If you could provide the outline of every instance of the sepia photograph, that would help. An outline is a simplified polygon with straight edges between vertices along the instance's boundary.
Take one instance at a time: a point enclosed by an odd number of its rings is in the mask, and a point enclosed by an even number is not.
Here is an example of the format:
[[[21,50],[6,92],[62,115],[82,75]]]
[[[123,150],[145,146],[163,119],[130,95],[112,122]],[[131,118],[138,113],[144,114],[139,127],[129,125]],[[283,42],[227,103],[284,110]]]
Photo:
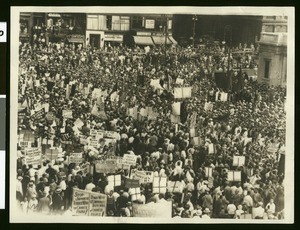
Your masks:
[[[293,7],[159,7],[149,6],[40,7],[13,6],[11,10],[10,47],[10,175],[9,202],[11,223],[204,223],[259,223],[278,224],[294,222],[294,103],[295,67],[295,15]]]

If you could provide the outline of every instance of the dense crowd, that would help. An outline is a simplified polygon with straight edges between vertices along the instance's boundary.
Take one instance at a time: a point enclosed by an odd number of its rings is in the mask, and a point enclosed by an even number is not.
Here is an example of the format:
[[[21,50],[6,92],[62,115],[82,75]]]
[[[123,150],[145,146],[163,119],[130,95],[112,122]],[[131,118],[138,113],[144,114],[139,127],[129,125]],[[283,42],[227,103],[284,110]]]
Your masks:
[[[47,143],[41,143],[43,139],[52,140],[52,146],[62,150],[62,156],[51,161],[45,159],[37,166],[25,164],[25,147],[18,145],[17,176],[17,199],[22,210],[27,213],[38,212],[46,214],[64,214],[72,210],[72,193],[74,188],[106,194],[107,198],[106,216],[132,216],[132,203],[144,204],[152,202],[172,201],[172,216],[177,218],[242,218],[256,207],[256,218],[283,219],[284,201],[284,187],[285,103],[286,89],[278,86],[269,86],[261,84],[249,77],[241,68],[256,68],[255,59],[246,53],[236,57],[220,47],[200,47],[196,49],[176,47],[168,47],[165,53],[164,47],[130,48],[124,46],[108,47],[101,49],[78,46],[74,44],[46,44],[44,39],[36,39],[33,44],[19,44],[19,63],[18,96],[19,108],[18,133],[27,130],[34,133],[34,140],[30,147],[42,146],[43,154]],[[153,194],[151,183],[140,183],[141,196],[132,202],[130,190],[124,186],[124,181],[130,177],[132,169],[152,171],[155,176],[165,176],[171,181],[181,181],[184,185],[182,193],[169,193]],[[132,154],[138,156],[136,165],[132,165],[129,169],[119,169],[116,173],[122,176],[121,186],[113,187],[108,185],[107,178],[109,174],[93,172],[83,173],[80,167],[88,161],[92,166],[96,160],[115,155],[121,157],[125,154]],[[83,134],[89,141],[91,129],[114,131],[116,135],[114,143],[108,143],[104,137],[99,140],[97,147],[90,148],[88,143],[81,143],[80,138]],[[183,86],[192,88],[192,96],[187,98],[174,98],[174,88]],[[150,106],[156,115],[152,117],[128,114],[128,109],[136,107],[138,112]],[[37,121],[32,116],[38,107],[48,103],[47,113],[51,115]],[[69,163],[68,158],[72,152],[83,152],[83,158],[80,164]],[[242,171],[240,181],[228,181],[228,170]],[[180,114],[171,121],[173,102],[181,102]],[[245,156],[245,165],[233,166],[233,156]],[[72,117],[68,118],[63,116],[63,110],[72,110]],[[74,128],[74,123],[78,118],[84,123],[78,128]],[[101,89],[102,94],[95,97],[93,93],[94,89]],[[207,175],[205,169],[211,167],[212,173]],[[226,94],[225,100],[220,100],[220,94]],[[152,84],[153,80],[158,80],[159,84]],[[92,113],[93,109],[97,109],[99,113]],[[198,137],[197,144],[194,137]]]

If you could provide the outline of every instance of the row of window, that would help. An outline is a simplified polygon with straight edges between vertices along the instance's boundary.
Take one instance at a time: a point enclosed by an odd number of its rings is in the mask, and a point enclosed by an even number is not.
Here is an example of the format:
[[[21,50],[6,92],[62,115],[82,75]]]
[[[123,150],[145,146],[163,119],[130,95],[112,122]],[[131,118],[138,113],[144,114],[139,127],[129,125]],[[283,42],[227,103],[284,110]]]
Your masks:
[[[146,29],[159,31],[160,30],[162,31],[166,29],[166,26],[168,29],[172,29],[172,20],[164,18],[159,18],[153,19],[142,17],[117,16],[105,15],[88,15],[87,20],[87,29],[90,30],[108,30],[123,31],[127,31],[131,29]]]

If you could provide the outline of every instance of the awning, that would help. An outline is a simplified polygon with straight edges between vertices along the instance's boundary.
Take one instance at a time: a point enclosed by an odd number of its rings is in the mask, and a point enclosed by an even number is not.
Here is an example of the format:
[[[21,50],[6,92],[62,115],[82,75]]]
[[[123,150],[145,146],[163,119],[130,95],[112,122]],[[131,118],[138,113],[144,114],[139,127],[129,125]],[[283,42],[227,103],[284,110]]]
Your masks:
[[[177,41],[171,36],[168,37],[170,41],[174,44],[177,44]]]
[[[168,39],[166,40],[165,37],[166,36],[152,36],[154,43],[158,45],[162,45],[166,43],[165,42],[167,43],[165,44],[172,44],[172,42]]]
[[[134,38],[135,43],[139,45],[154,45],[152,40],[150,36],[133,36]]]
[[[74,43],[84,43],[84,39],[79,37],[73,37],[66,39],[69,41],[67,42]]]

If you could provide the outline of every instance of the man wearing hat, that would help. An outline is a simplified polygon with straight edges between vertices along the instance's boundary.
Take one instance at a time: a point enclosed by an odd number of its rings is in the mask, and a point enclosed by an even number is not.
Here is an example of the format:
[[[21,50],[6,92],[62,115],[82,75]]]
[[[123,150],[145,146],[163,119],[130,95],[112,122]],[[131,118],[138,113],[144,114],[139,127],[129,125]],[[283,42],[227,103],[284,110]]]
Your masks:
[[[28,201],[30,201],[32,197],[36,197],[37,195],[36,189],[33,181],[30,181],[28,184],[27,188],[26,197]]]
[[[211,213],[209,208],[205,208],[202,213],[202,219],[210,219],[211,217],[210,218],[210,213]]]
[[[47,192],[43,192],[42,195],[42,196],[39,200],[37,207],[37,211],[44,214],[49,214],[50,210],[50,205],[51,203],[50,196],[48,196]]]
[[[64,206],[63,205],[64,203],[62,194],[62,190],[60,186],[57,186],[55,191],[52,195],[52,210],[54,214],[60,214],[63,209]]]

